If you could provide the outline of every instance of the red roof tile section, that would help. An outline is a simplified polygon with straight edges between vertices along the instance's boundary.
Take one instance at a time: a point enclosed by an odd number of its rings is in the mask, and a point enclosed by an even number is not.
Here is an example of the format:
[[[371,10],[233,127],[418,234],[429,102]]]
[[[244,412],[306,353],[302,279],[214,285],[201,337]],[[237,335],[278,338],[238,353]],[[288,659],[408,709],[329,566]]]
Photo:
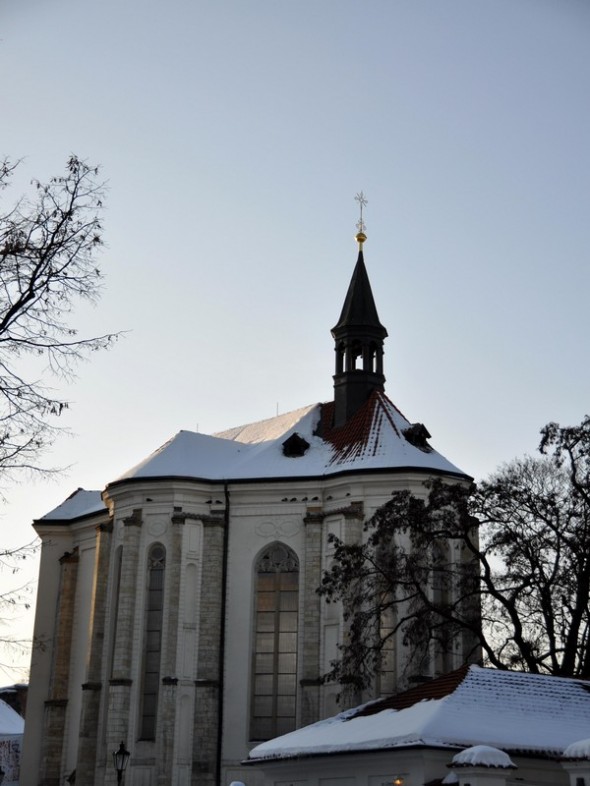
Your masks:
[[[410,423],[382,391],[375,390],[362,407],[340,428],[332,428],[334,401],[322,405],[322,417],[321,432],[324,439],[332,444],[335,450],[331,460],[331,464],[346,462],[364,456],[377,455],[381,442],[380,438],[384,428],[390,427],[400,441],[405,439],[394,419],[395,414],[402,422],[402,427],[409,427]]]
[[[369,704],[363,707],[351,717],[360,717],[373,715],[387,709],[400,710],[405,709],[425,700],[439,699],[454,692],[467,676],[470,666],[464,665],[458,669],[442,676],[416,686],[404,692]]]

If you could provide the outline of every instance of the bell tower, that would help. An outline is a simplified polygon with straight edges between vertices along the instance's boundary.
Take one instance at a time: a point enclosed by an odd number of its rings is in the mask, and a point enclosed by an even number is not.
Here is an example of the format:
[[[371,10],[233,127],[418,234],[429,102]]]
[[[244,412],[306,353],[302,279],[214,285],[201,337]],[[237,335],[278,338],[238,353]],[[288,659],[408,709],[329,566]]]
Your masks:
[[[374,390],[383,390],[385,381],[383,370],[383,343],[388,334],[384,326],[380,323],[364,261],[363,248],[366,237],[362,213],[367,202],[362,191],[355,198],[359,201],[361,213],[356,237],[359,247],[358,258],[338,322],[331,332],[335,342],[336,363],[334,377],[334,427],[341,427],[364,404]]]

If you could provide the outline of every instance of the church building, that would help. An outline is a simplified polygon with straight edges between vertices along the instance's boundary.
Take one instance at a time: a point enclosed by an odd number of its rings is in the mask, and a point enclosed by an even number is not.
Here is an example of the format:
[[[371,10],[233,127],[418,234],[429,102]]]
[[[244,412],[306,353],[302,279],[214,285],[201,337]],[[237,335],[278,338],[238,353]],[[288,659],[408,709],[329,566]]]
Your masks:
[[[339,605],[326,603],[316,592],[331,557],[330,532],[352,543],[363,538],[363,523],[399,489],[425,495],[424,482],[434,476],[468,482],[470,478],[430,446],[426,427],[408,420],[385,394],[384,347],[387,331],[380,322],[363,257],[364,235],[361,227],[358,258],[339,318],[331,333],[335,341],[334,400],[212,435],[182,431],[100,492],[80,489],[34,524],[42,545],[33,655],[20,783],[37,786],[116,784],[112,753],[123,743],[130,754],[125,786],[227,786],[232,780],[261,785],[264,775],[245,761],[254,746],[337,713],[338,686],[322,682],[344,634]],[[389,668],[376,685],[380,696],[407,686],[407,654],[400,639]],[[465,654],[457,648],[443,665],[431,657],[429,677],[462,665]]]

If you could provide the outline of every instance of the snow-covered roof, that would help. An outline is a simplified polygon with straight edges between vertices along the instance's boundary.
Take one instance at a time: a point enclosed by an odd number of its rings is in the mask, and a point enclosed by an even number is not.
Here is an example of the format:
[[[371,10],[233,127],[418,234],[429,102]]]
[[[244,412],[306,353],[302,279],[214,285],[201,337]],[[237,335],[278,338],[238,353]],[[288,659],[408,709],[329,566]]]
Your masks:
[[[359,709],[348,711],[256,746],[250,753],[249,760],[276,759],[412,746],[464,749],[472,746],[487,745],[506,751],[519,751],[558,756],[573,742],[587,737],[590,720],[590,681],[504,671],[471,666],[466,669],[432,682],[388,700],[380,701]]]
[[[0,699],[0,735],[6,736],[22,734],[24,731],[24,719],[11,707],[5,702]]]
[[[96,490],[86,490],[79,487],[63,502],[54,509],[42,517],[39,521],[60,521],[70,520],[105,511],[105,506],[101,496],[101,492]]]
[[[412,425],[382,392],[376,391],[343,428],[331,429],[328,424],[332,404],[308,406],[270,419],[228,430],[211,436],[183,430],[141,462],[122,475],[116,481],[163,477],[185,477],[216,481],[319,477],[354,471],[405,469],[465,476],[463,472],[441,455],[427,445],[418,447],[406,438],[405,433]],[[296,457],[284,455],[283,442],[295,433],[310,445],[302,455]]]

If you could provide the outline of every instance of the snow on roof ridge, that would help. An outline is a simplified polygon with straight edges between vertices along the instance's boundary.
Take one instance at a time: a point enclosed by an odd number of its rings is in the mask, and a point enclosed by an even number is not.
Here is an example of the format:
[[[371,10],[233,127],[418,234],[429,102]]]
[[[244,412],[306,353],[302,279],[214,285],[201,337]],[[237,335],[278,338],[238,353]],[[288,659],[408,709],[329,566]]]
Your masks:
[[[97,490],[87,490],[80,487],[67,497],[64,501],[40,518],[35,520],[43,522],[54,520],[70,520],[106,510],[102,497],[101,491]]]
[[[125,481],[153,478],[183,478],[217,482],[222,480],[235,482],[309,477],[322,478],[337,473],[363,471],[415,471],[423,473],[440,473],[466,477],[463,472],[435,450],[424,451],[412,444],[403,434],[410,424],[383,393],[374,394],[341,429],[332,429],[331,424],[334,403],[313,404],[270,418],[209,435],[185,430],[179,432],[140,462],[115,479],[109,486]],[[296,458],[282,450],[282,443],[296,431],[309,445],[309,449]],[[379,414],[375,421],[375,408]]]
[[[314,403],[276,416],[230,428],[213,434],[213,437],[232,440],[250,444],[273,440],[285,433],[314,408],[322,405]]]

